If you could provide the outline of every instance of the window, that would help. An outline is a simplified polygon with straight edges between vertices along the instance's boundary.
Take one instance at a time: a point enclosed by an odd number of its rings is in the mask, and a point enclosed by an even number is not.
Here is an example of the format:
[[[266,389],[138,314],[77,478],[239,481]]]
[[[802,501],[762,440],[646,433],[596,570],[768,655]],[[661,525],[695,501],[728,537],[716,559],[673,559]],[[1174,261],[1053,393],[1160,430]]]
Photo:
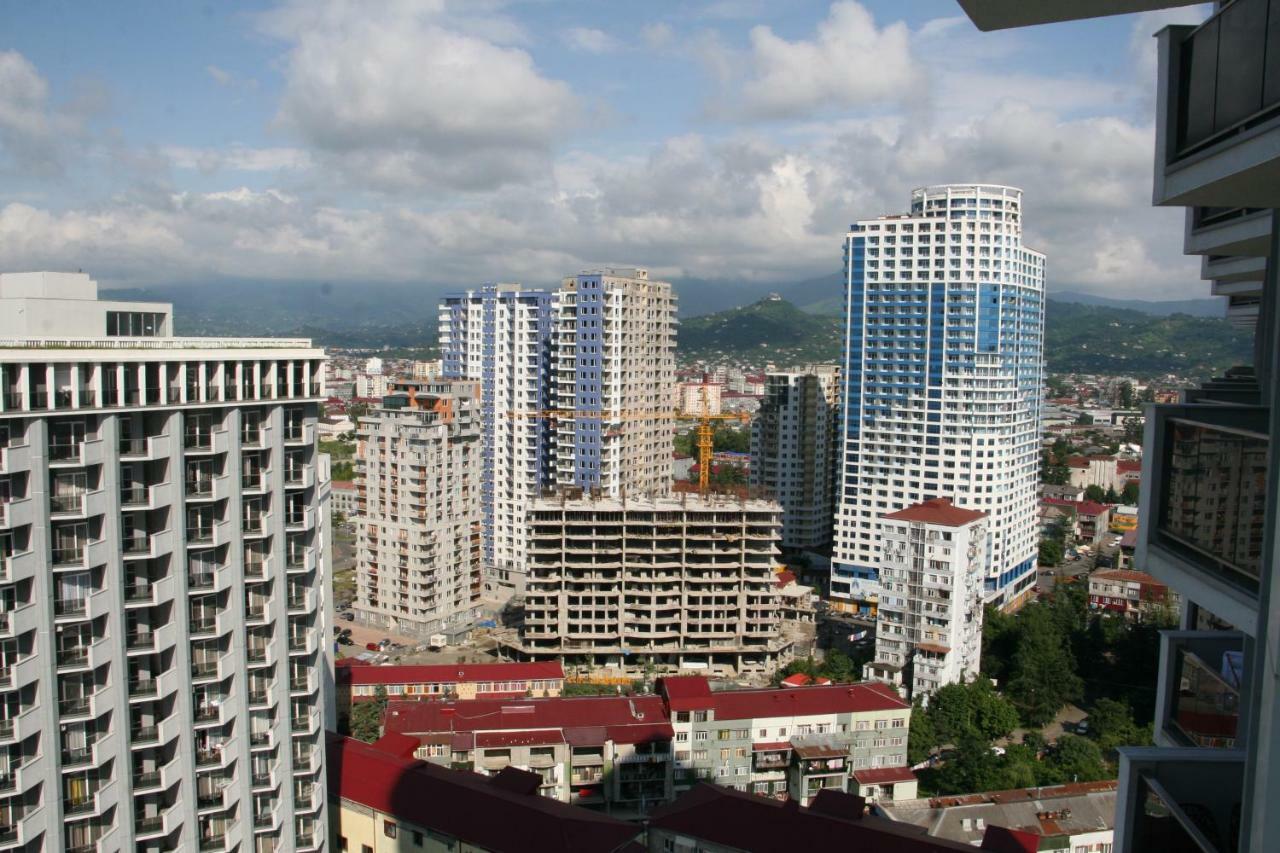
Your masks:
[[[397,838],[397,825],[392,821],[384,821],[384,835],[389,838]]]
[[[903,728],[905,725],[905,719],[901,718],[897,718],[892,721],[892,728]]]
[[[344,836],[339,836],[338,840],[339,850],[345,853],[348,849],[348,839]]]
[[[676,732],[676,742],[687,742],[689,738],[689,733],[684,731]]]
[[[707,711],[703,710],[698,711],[693,711],[693,722],[707,722]]]
[[[373,853],[373,847],[370,845],[362,845],[361,849],[362,853]]]
[[[730,748],[721,748],[720,751],[720,761],[726,761],[730,758],[731,752]]]
[[[725,740],[730,739],[731,735],[731,730],[718,730],[717,735],[717,740]]]
[[[695,734],[695,741],[704,741],[708,740],[709,736],[709,732],[705,731],[696,731]]]
[[[423,846],[423,833],[414,830],[413,835],[413,841],[414,845],[419,847]]]
[[[111,337],[153,337],[162,333],[164,313],[143,312],[108,311],[106,319],[106,336]]]

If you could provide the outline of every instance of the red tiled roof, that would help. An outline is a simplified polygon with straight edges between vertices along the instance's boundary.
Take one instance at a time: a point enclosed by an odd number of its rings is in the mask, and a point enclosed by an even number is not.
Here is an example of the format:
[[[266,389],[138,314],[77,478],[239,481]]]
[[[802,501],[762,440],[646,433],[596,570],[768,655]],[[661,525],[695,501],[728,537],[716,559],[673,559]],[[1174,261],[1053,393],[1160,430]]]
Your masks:
[[[775,583],[780,588],[785,587],[791,583],[796,581],[797,577],[795,573],[788,570],[785,570],[776,574]]]
[[[1139,583],[1145,586],[1157,586],[1162,588],[1166,586],[1148,573],[1130,570],[1109,569],[1094,572],[1089,576],[1091,580],[1095,579],[1122,581]]]
[[[853,772],[854,778],[861,784],[884,784],[913,781],[916,776],[908,766],[899,767],[858,769]]]
[[[1116,464],[1116,469],[1118,473],[1133,472],[1142,470],[1142,464],[1141,460],[1118,460]]]
[[[829,850],[874,851],[878,853],[941,853],[945,851],[974,851],[969,845],[925,835],[916,827],[873,816],[856,819],[851,816],[861,811],[861,799],[837,792],[821,794],[826,802],[822,810],[801,807],[794,801],[782,801],[761,797],[702,781],[677,799],[654,810],[650,816],[649,827],[707,841],[718,846],[761,853],[794,853],[798,850]],[[838,810],[829,803],[833,796],[850,798],[848,809]],[[846,812],[850,817],[835,816],[839,812]]]
[[[346,680],[355,685],[376,685],[477,682],[564,679],[563,668],[559,662],[525,662],[517,663],[378,666],[362,668],[347,675]]]
[[[781,685],[787,687],[799,687],[811,685],[815,685],[822,686],[832,684],[831,679],[820,676],[816,678],[810,676],[803,673],[796,673],[781,680]]]
[[[791,751],[791,744],[788,740],[781,742],[753,743],[752,747],[753,751],[765,752],[772,751]]]
[[[370,661],[357,658],[340,658],[335,661],[335,668],[365,666],[371,666]]]
[[[331,480],[331,488],[342,491],[354,491],[355,485],[353,481]]]
[[[585,851],[589,853],[615,851],[636,837],[641,827],[590,811],[531,793],[518,793],[529,785],[510,774],[491,778],[389,755],[359,741],[326,733],[328,787],[331,794],[414,825],[447,833],[475,846],[493,850],[528,850],[529,839],[537,839],[539,851]]]
[[[704,676],[673,676],[660,679],[656,688],[665,698],[669,709],[673,711],[700,710],[711,708],[714,704],[709,684]]]
[[[926,523],[945,526],[959,527],[985,517],[987,513],[954,506],[951,500],[946,498],[935,498],[918,503],[895,512],[884,515],[884,519]]]
[[[1088,468],[1092,462],[1104,462],[1115,461],[1115,457],[1111,456],[1102,455],[1100,456],[1092,456],[1088,457],[1082,456],[1072,456],[1067,459],[1067,466],[1075,468]]]

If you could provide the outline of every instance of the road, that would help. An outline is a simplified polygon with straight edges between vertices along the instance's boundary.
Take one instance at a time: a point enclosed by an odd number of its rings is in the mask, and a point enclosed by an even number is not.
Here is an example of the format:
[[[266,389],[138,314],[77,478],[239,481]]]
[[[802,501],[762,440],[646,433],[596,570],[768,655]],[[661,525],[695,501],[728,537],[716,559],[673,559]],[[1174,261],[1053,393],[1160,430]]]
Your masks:
[[[1119,550],[1118,546],[1114,546],[1109,543],[1117,537],[1109,532],[1097,547],[1088,555],[1080,555],[1076,560],[1068,560],[1052,570],[1041,570],[1037,580],[1036,590],[1038,595],[1051,594],[1056,584],[1072,577],[1078,577],[1082,580],[1094,570],[1097,556],[1105,556],[1114,559]]]

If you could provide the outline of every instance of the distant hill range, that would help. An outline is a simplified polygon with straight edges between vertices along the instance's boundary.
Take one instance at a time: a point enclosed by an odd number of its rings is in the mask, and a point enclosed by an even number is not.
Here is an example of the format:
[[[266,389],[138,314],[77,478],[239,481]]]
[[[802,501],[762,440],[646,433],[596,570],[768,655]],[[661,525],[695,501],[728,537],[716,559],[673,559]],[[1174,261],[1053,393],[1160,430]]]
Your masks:
[[[178,334],[209,335],[267,335],[311,337],[320,346],[354,349],[412,348],[429,351],[435,347],[437,306],[440,296],[461,287],[414,285],[331,285],[323,283],[221,281],[217,283],[104,291],[105,296],[174,302]],[[1156,375],[1172,372],[1196,377],[1209,375],[1249,359],[1252,336],[1237,331],[1224,320],[1221,299],[1144,302],[1066,292],[1053,294],[1048,304],[1046,352],[1050,372],[1093,372]],[[726,360],[759,365],[770,361],[780,365],[837,360],[840,356],[844,277],[838,273],[786,285],[740,284],[686,280],[674,283],[680,303],[679,354],[682,360]]]
[[[1047,305],[1045,351],[1049,373],[1087,372],[1157,376],[1170,373],[1191,377],[1205,377],[1250,360],[1251,336],[1234,328],[1223,319],[1181,314],[1155,315],[1127,309],[1050,300]],[[729,361],[760,367],[770,361],[786,367],[809,361],[839,361],[841,350],[842,319],[838,316],[806,313],[782,298],[767,298],[751,305],[681,321],[677,353],[682,361]]]

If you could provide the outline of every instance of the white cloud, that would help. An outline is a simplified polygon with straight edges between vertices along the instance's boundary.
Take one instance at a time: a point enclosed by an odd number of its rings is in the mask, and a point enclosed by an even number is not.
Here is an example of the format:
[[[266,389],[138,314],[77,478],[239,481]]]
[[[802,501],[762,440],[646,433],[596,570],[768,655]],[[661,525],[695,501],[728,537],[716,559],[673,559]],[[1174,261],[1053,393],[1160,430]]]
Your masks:
[[[215,65],[206,65],[205,69],[209,76],[217,83],[224,86],[229,85],[233,79],[233,75],[229,72]]]
[[[313,164],[310,154],[305,149],[286,147],[262,148],[252,148],[239,144],[233,144],[225,148],[197,148],[178,146],[167,146],[160,150],[178,168],[211,173],[221,170],[249,172],[266,172],[310,169]]]
[[[78,122],[70,116],[59,113],[50,106],[48,83],[31,62],[17,51],[0,51],[0,170],[6,166],[18,171],[48,176],[58,173],[63,169],[63,149],[72,136],[79,132]]]
[[[641,38],[647,48],[651,50],[665,50],[674,42],[675,34],[672,28],[664,22],[654,22],[643,27],[641,31]]]
[[[285,61],[285,86],[277,123],[295,134],[330,165],[360,186],[391,190],[450,189],[483,190],[546,173],[553,141],[573,126],[579,103],[565,83],[542,76],[527,51],[494,43],[459,29],[441,6],[409,3],[353,4],[334,0],[317,10],[305,4],[305,13],[271,18],[271,31],[292,44]]]
[[[584,27],[573,27],[566,31],[562,37],[566,45],[575,50],[593,54],[603,54],[619,49],[620,43],[614,37],[599,29]]]
[[[751,29],[747,78],[736,95],[736,108],[748,118],[786,118],[843,108],[909,99],[919,82],[918,71],[910,56],[910,32],[902,21],[878,28],[872,14],[859,3],[848,0],[832,4],[827,18],[819,23],[813,39],[790,41],[778,36],[769,26],[759,25]]]

